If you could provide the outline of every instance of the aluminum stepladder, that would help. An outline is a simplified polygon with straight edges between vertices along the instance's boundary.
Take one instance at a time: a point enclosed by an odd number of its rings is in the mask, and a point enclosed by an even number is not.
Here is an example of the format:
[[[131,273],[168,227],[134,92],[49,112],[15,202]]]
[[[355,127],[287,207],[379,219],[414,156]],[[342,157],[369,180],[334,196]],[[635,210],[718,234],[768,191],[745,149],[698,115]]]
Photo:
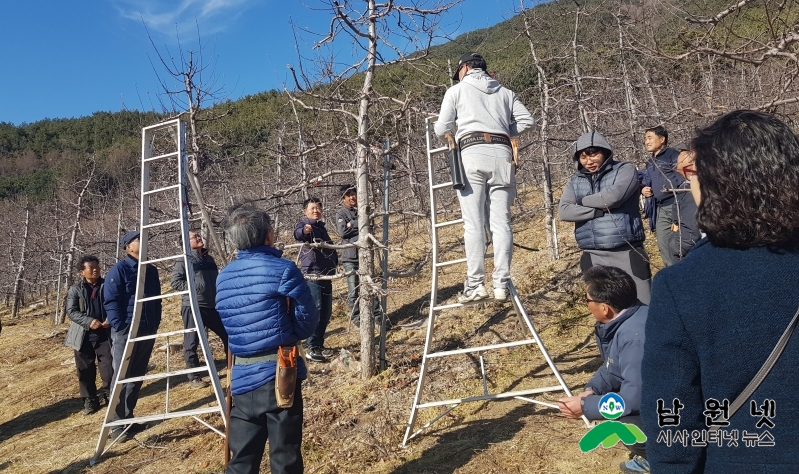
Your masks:
[[[415,437],[462,403],[513,398],[557,409],[555,404],[529,398],[526,396],[551,392],[561,391],[571,396],[571,392],[544,346],[512,282],[508,283],[509,294],[517,315],[533,336],[527,339],[483,346],[435,352],[431,352],[433,340],[433,330],[438,312],[492,301],[484,299],[464,305],[460,303],[442,304],[438,303],[438,273],[442,268],[467,262],[465,258],[439,262],[439,230],[445,227],[462,224],[463,218],[439,223],[437,215],[437,193],[452,187],[452,181],[436,184],[436,174],[435,157],[449,152],[448,146],[434,148],[435,136],[433,126],[437,116],[427,117],[425,125],[431,213],[432,269],[431,297],[425,344],[417,387],[402,446],[406,446],[409,440]],[[539,349],[560,385],[500,393],[489,393],[488,388],[483,353],[487,351],[535,344]],[[479,354],[483,393],[469,397],[434,401],[422,403],[422,395],[429,359],[476,352]],[[448,406],[449,407],[417,430],[413,432],[419,410],[425,408]]]
[[[187,159],[185,151],[185,125],[179,118],[142,129],[141,207],[140,220],[140,248],[134,312],[119,371],[126,375],[135,342],[165,338],[167,342],[166,371],[142,376],[119,379],[115,373],[111,396],[94,455],[89,465],[97,464],[100,458],[117,440],[111,439],[111,444],[105,448],[112,427],[164,420],[181,417],[192,417],[224,438],[226,434],[200,418],[199,415],[216,413],[220,415],[226,427],[225,400],[198,306],[194,278],[190,257],[187,184]],[[137,337],[143,304],[152,300],[179,297],[188,295],[195,327]],[[114,411],[120,398],[120,390],[125,383],[166,379],[164,412],[151,415],[113,421]],[[216,405],[170,412],[170,378],[191,373],[205,373],[209,374],[216,401]],[[145,265],[161,262],[182,260],[186,271],[188,290],[171,292],[147,298],[143,297],[146,272]],[[170,370],[169,337],[181,337],[190,332],[197,332],[205,360],[198,367]],[[157,258],[150,258],[149,240],[151,231],[158,230],[179,229],[183,253]],[[178,206],[176,215],[157,222],[150,222],[150,207],[152,198],[176,193]],[[161,165],[173,172],[177,171],[177,183],[151,189],[151,167]],[[169,143],[173,151],[153,156],[156,136],[164,143]],[[171,159],[177,168],[169,168]]]

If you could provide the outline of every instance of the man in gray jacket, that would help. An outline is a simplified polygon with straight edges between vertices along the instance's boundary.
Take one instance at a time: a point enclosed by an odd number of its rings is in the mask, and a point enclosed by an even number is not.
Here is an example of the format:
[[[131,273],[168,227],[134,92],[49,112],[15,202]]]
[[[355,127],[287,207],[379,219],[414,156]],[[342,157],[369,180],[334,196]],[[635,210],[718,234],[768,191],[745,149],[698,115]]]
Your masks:
[[[575,419],[584,415],[590,420],[605,420],[598,409],[603,395],[614,392],[624,400],[624,412],[617,421],[642,427],[640,414],[642,386],[641,365],[643,357],[645,337],[645,328],[649,307],[641,303],[636,297],[636,287],[631,277],[621,269],[609,266],[595,266],[585,272],[583,278],[586,288],[585,301],[596,322],[595,328],[597,344],[604,363],[585,386],[584,391],[580,394],[558,400],[559,409],[565,417]],[[644,442],[626,446],[634,456],[631,460],[621,464],[620,469],[626,473],[649,472],[649,465],[645,458],[646,454]]]
[[[458,144],[467,181],[458,194],[464,226],[464,237],[467,266],[467,276],[463,292],[457,299],[462,303],[488,298],[488,294],[484,286],[485,272],[485,241],[486,207],[489,207],[489,228],[492,236],[494,259],[493,285],[495,300],[507,300],[507,286],[510,279],[510,266],[512,254],[512,233],[510,225],[510,206],[516,194],[515,172],[510,137],[517,135],[534,125],[534,119],[512,90],[503,87],[487,73],[487,65],[482,56],[476,53],[467,53],[462,56],[453,77],[458,83],[446,91],[434,132],[440,137],[453,135]]]
[[[215,308],[216,292],[216,281],[218,274],[218,268],[215,261],[204,247],[204,243],[200,234],[194,231],[189,231],[189,235],[191,251],[190,262],[194,273],[197,301],[203,325],[218,335],[223,343],[226,355],[228,351],[228,335],[221,321],[220,315]],[[194,368],[199,366],[199,359],[197,353],[199,338],[196,332],[184,333],[184,359],[187,368]],[[174,267],[170,286],[177,291],[188,291],[188,279],[184,262],[179,260]],[[185,330],[195,327],[188,295],[184,295],[182,299],[181,314]],[[192,373],[188,375],[190,387],[201,388],[208,386],[208,382],[204,381],[199,373]],[[209,363],[213,363],[212,354],[204,354]]]
[[[579,137],[575,145],[574,159],[577,170],[564,187],[559,206],[559,219],[575,223],[575,236],[578,246],[584,252],[579,263],[583,272],[596,265],[609,265],[623,269],[633,278],[638,289],[638,299],[648,304],[650,300],[651,275],[648,255],[642,246],[645,236],[638,202],[639,184],[636,167],[632,163],[614,161],[612,147],[599,132],[588,132]]]
[[[357,205],[357,191],[355,185],[345,185],[341,187],[342,204],[336,212],[336,229],[344,244],[357,242],[359,237]],[[353,247],[341,250],[341,261],[347,277],[348,293],[348,305],[351,311],[352,321],[357,325],[359,321],[360,310],[357,304],[359,280],[357,273],[359,268],[358,249]]]
[[[99,259],[91,254],[81,258],[77,264],[77,269],[81,277],[81,281],[70,287],[67,294],[67,314],[71,321],[65,340],[65,345],[73,349],[79,384],[80,394],[84,401],[83,415],[89,415],[99,410],[101,397],[107,403],[110,393],[110,387],[113,377],[113,369],[110,339],[110,328],[103,305],[103,287],[104,281],[100,274]],[[102,386],[98,392],[96,380],[98,368],[102,382]]]

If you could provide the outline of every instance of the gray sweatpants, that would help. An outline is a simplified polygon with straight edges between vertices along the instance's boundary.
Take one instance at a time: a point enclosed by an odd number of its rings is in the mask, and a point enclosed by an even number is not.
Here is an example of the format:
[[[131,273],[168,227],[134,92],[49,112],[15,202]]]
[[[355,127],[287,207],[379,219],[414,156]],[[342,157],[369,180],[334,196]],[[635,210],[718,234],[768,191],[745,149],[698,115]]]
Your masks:
[[[600,265],[617,267],[629,274],[636,284],[638,300],[649,306],[651,298],[651,271],[648,255],[641,242],[633,245],[611,250],[601,250],[587,249],[583,251],[580,262],[580,267],[583,272],[594,266]]]
[[[513,242],[510,224],[510,206],[516,195],[515,173],[513,169],[511,148],[506,146],[481,144],[472,146],[462,151],[461,156],[467,180],[465,188],[458,193],[464,225],[464,238],[467,263],[467,283],[470,288],[484,283],[486,271],[484,259],[486,246],[484,229],[487,219],[492,237],[494,260],[493,287],[505,289],[510,278],[510,268]]]

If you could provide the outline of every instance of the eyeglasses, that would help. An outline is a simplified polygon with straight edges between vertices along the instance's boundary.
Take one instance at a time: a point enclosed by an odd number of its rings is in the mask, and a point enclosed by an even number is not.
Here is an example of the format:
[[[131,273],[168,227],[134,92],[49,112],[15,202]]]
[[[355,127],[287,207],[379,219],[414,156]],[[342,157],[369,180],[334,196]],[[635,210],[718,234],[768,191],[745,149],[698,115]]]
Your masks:
[[[192,238],[193,240],[200,241],[202,240],[202,238],[199,234],[195,234]]]
[[[604,302],[600,301],[589,298],[589,296],[585,295],[584,296],[584,301],[587,303],[592,303],[603,304],[607,304]]]

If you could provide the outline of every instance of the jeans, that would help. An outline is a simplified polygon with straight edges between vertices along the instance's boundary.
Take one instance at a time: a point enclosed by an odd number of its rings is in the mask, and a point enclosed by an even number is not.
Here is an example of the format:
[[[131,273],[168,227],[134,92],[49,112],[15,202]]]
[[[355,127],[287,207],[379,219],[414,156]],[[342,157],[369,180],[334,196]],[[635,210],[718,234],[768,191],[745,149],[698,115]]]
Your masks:
[[[89,341],[89,334],[87,333],[81,346],[81,351],[74,351],[75,360],[80,390],[80,396],[84,398],[97,399],[98,393],[96,383],[96,379],[98,368],[102,382],[102,386],[100,392],[106,394],[106,396],[110,395],[110,386],[113,380],[114,369],[113,368],[110,341],[107,339],[101,342],[93,342]]]
[[[203,307],[199,307],[201,319],[205,328],[210,330],[219,336],[223,343],[226,356],[228,351],[228,335],[221,321],[220,315],[215,308]],[[200,366],[197,350],[199,343],[199,334],[194,332],[184,334],[184,360],[187,368],[194,368]],[[185,329],[195,328],[190,306],[181,306],[181,315]],[[189,380],[202,378],[200,373],[193,373],[188,375]],[[211,364],[213,360],[212,354],[205,354],[206,360]]]
[[[464,225],[464,239],[467,264],[467,283],[470,288],[484,283],[486,271],[485,264],[486,242],[484,229],[487,222],[492,236],[494,269],[492,277],[494,288],[506,289],[510,276],[513,239],[510,224],[510,206],[516,194],[516,185],[512,162],[511,148],[501,145],[475,145],[463,151],[461,155],[467,179],[466,188],[457,191]]]
[[[320,315],[319,323],[313,334],[307,340],[307,346],[310,348],[320,348],[324,347],[324,336],[332,314],[332,282],[328,280],[321,280],[317,281],[309,280],[307,282],[316,307]]]
[[[229,445],[232,455],[227,468],[226,474],[258,474],[267,441],[269,439],[269,459],[272,474],[301,474],[304,468],[301,450],[303,415],[303,403],[301,391],[301,381],[297,381],[294,402],[292,408],[284,409],[278,407],[275,395],[275,384],[274,380],[252,391],[234,396],[230,415],[229,438]]]
[[[121,378],[135,377],[145,375],[155,341],[154,339],[135,342],[129,361],[127,374]],[[143,382],[127,383],[120,388],[121,392],[118,404],[115,409],[114,421],[133,417],[133,412],[137,403],[140,390]],[[128,337],[129,327],[119,332],[113,329],[111,333],[112,341],[114,376],[115,381],[119,379],[123,353]],[[138,336],[153,335],[155,331],[151,332],[139,330]]]

